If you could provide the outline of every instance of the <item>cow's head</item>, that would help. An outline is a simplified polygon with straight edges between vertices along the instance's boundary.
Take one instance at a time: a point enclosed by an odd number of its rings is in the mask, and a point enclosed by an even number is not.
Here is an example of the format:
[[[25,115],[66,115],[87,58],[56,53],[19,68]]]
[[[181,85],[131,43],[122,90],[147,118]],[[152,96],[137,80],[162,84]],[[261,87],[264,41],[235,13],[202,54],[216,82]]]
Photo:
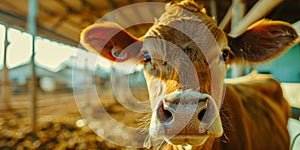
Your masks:
[[[144,65],[144,73],[149,91],[152,115],[150,126],[150,134],[152,138],[164,138],[168,143],[176,145],[181,144],[187,144],[195,146],[202,145],[209,139],[220,137],[223,132],[221,120],[219,113],[222,104],[223,94],[225,89],[223,80],[225,76],[228,64],[235,62],[246,62],[251,64],[265,61],[274,58],[287,49],[297,37],[295,30],[288,24],[283,22],[263,20],[256,23],[249,28],[242,34],[235,38],[230,37],[217,27],[213,19],[206,15],[204,8],[191,1],[185,1],[178,3],[167,4],[166,11],[154,24],[145,35],[143,39],[136,38],[128,33],[117,24],[107,22],[97,23],[86,28],[81,35],[81,45],[87,49],[95,52],[112,61],[117,61],[121,62],[130,61],[141,63]]]

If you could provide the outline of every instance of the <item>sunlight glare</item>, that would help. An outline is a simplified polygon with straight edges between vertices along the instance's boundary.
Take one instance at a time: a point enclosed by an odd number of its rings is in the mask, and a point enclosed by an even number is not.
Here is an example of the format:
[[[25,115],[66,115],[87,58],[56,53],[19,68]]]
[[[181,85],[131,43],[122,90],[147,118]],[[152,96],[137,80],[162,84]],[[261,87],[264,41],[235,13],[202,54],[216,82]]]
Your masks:
[[[8,45],[7,58],[7,64],[8,68],[12,68],[23,64],[29,63],[32,53],[32,46],[31,44],[32,38],[30,35],[30,34],[22,32],[18,30],[11,28],[9,28],[8,31],[8,41],[11,43]]]
[[[49,69],[53,71],[57,71],[61,69],[63,63],[71,58],[71,56],[72,56],[76,55],[76,51],[72,47],[55,42],[47,39],[37,38],[36,41],[36,62],[40,65]]]
[[[75,59],[75,68],[82,69],[87,68],[91,71],[96,69],[99,67],[107,72],[111,72],[111,63],[104,59],[93,53],[88,52],[75,47],[73,47],[44,38],[40,37],[36,37],[35,58],[36,65],[45,68],[54,72],[56,72],[62,69],[66,66],[73,67],[73,62]],[[10,43],[7,48],[8,48],[7,55],[7,65],[9,69],[17,67],[21,65],[27,64],[30,62],[32,54],[32,38],[30,34],[18,30],[13,28],[8,28],[8,40]],[[0,24],[0,70],[3,66],[4,44],[4,38],[5,26]]]

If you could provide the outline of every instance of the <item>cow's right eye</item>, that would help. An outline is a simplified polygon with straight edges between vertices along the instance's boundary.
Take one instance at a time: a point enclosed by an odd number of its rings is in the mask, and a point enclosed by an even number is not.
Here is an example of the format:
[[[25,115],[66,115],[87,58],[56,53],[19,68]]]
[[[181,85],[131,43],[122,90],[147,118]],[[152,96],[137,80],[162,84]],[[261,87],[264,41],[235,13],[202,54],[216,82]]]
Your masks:
[[[151,62],[151,54],[150,56],[149,52],[144,52],[143,57],[144,57],[144,61],[145,63],[150,62]]]
[[[227,49],[223,50],[222,49],[221,55],[221,59],[226,62],[227,61],[228,61],[230,53],[229,54],[229,50],[225,50]]]

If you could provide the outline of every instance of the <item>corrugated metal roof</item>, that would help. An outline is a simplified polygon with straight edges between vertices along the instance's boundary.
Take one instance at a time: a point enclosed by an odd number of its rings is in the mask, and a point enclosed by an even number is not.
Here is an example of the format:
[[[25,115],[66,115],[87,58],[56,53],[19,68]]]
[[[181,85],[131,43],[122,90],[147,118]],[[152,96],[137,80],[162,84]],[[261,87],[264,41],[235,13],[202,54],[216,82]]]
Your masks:
[[[141,2],[167,2],[170,0],[41,0],[39,1],[38,20],[37,18],[38,26],[38,35],[62,42],[74,46],[78,46],[79,36],[82,29],[88,25],[92,24],[104,15],[113,10],[131,4]],[[1,0],[0,7],[0,21],[5,22],[11,26],[16,26],[20,28],[26,29],[26,19],[28,12],[28,0],[20,0],[16,1],[8,0]],[[266,17],[293,22],[300,19],[300,0],[286,0],[284,1]],[[231,0],[216,0],[216,4],[218,16],[218,20],[221,20],[224,15],[231,4]],[[138,19],[137,17],[153,15],[154,11],[138,10],[132,10],[135,15],[125,16],[127,15],[122,16],[124,20],[128,20]],[[247,8],[251,8],[258,0],[245,0]],[[146,30],[142,28],[134,28],[133,32],[138,35],[139,35]],[[210,0],[196,0],[204,3],[207,7],[209,11]]]

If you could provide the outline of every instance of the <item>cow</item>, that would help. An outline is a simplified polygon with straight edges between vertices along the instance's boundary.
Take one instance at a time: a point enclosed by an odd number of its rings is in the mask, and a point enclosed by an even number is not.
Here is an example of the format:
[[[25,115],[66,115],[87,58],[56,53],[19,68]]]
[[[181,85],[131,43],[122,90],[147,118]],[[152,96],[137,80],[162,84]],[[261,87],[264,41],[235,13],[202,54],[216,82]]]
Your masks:
[[[278,57],[294,44],[298,36],[292,26],[286,22],[263,19],[250,26],[247,30],[237,37],[232,37],[220,29],[212,18],[208,16],[203,6],[191,0],[186,0],[179,2],[172,2],[167,5],[163,14],[155,22],[143,37],[139,38],[133,36],[119,25],[111,22],[98,22],[85,28],[81,34],[80,44],[87,50],[94,52],[111,61],[120,63],[131,62],[144,65],[144,74],[148,88],[150,105],[152,111],[149,129],[149,139],[164,139],[166,144],[160,148],[165,149],[238,149],[242,150],[277,149],[285,150],[289,149],[290,143],[287,127],[287,121],[290,115],[290,108],[283,96],[279,82],[268,75],[256,74],[255,73],[233,80],[224,80],[229,66],[234,63],[246,65],[262,64]]]

